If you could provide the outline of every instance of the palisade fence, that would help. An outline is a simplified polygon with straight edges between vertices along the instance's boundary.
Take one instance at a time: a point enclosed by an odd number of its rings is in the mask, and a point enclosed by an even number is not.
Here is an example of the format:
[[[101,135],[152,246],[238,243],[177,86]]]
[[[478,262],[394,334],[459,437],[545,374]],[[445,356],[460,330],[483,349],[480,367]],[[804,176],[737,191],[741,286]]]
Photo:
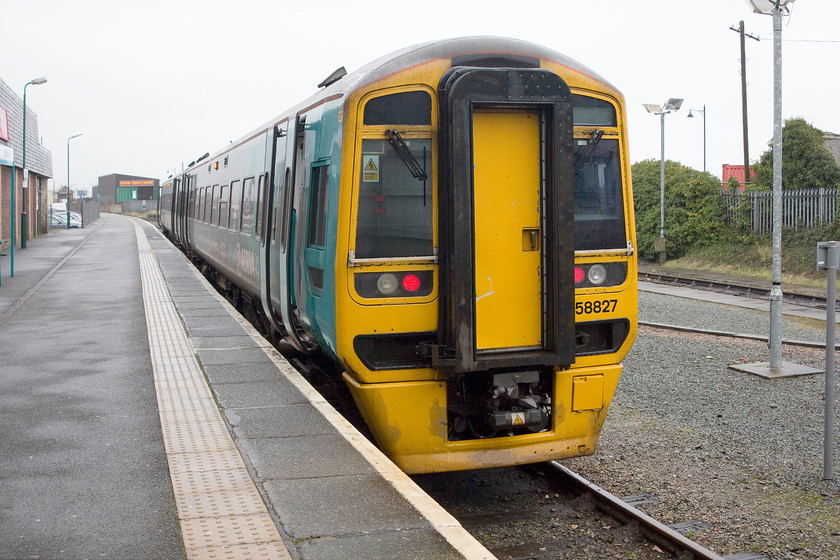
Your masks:
[[[782,191],[782,219],[783,227],[797,229],[806,229],[831,223],[834,221],[837,211],[837,188],[814,188]],[[738,193],[722,191],[727,214],[728,223],[732,224],[740,216],[750,215],[751,229],[758,234],[772,233],[773,224],[773,191],[749,191]]]
[[[154,211],[158,210],[158,200],[132,200],[128,201],[124,201],[120,203],[122,212],[139,212]]]

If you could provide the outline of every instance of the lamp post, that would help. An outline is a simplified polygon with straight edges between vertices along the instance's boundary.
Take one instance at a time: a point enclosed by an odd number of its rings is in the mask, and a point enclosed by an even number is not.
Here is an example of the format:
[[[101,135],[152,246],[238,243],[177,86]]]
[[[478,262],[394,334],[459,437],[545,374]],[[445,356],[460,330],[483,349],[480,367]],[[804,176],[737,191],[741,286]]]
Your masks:
[[[774,126],[773,149],[773,246],[772,285],[770,295],[770,345],[769,366],[771,370],[781,368],[782,306],[783,295],[781,285],[781,240],[782,218],[782,68],[781,48],[782,15],[787,9],[786,6],[794,0],[745,0],[755,12],[773,17],[774,73]]]
[[[26,168],[26,146],[27,142],[26,131],[26,88],[30,85],[41,85],[47,82],[47,78],[41,77],[30,81],[24,86],[23,103],[23,143],[22,158],[23,180],[23,196],[21,216],[21,249],[25,249],[28,235],[27,205],[28,179],[28,172]]]
[[[706,107],[704,104],[703,109],[690,109],[687,118],[694,118],[693,112],[697,112],[703,115],[703,170],[705,172],[707,171],[706,162],[706,144],[707,146],[706,137]]]
[[[664,264],[666,257],[665,234],[665,115],[679,110],[684,99],[674,98],[669,98],[667,102],[662,106],[654,104],[645,104],[643,105],[648,112],[660,116],[661,128],[661,162],[660,185],[660,234],[655,247],[660,256],[659,258],[660,264]]]
[[[67,143],[67,191],[66,214],[66,229],[70,229],[70,212],[69,208],[70,200],[70,140],[77,137],[81,136],[83,133],[80,132],[73,135],[68,138]]]

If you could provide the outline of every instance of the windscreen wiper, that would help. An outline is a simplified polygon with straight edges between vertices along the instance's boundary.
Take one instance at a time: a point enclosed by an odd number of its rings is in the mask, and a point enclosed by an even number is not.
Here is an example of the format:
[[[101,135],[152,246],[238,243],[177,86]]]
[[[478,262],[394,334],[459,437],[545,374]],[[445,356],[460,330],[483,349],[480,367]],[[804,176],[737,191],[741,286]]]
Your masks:
[[[578,171],[578,165],[580,161],[592,154],[600,141],[604,133],[604,130],[594,130],[591,134],[585,147],[577,156],[574,162],[574,168]]]
[[[385,132],[388,137],[389,142],[405,164],[413,176],[418,179],[424,181],[429,177],[424,168],[410,152],[406,143],[397,130],[386,130]]]

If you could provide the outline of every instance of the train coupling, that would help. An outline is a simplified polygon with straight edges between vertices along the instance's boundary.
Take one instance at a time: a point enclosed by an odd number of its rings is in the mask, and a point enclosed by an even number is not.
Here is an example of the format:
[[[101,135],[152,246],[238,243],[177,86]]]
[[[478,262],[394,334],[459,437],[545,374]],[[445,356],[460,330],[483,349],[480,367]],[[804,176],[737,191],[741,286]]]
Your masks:
[[[493,378],[493,394],[492,405],[493,409],[490,415],[490,423],[494,430],[527,429],[533,432],[539,432],[547,427],[549,418],[544,408],[548,404],[547,400],[533,393],[531,389],[539,383],[539,374],[536,370],[535,371],[511,372],[495,374]]]

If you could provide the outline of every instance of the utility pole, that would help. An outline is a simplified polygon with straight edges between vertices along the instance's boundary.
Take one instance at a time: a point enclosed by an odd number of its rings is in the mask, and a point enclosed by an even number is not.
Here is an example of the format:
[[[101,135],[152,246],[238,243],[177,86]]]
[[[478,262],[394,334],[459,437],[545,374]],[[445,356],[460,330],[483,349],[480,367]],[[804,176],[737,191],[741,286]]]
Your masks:
[[[740,50],[742,102],[743,149],[744,153],[744,173],[745,183],[751,183],[749,160],[748,133],[747,91],[746,88],[746,66],[745,37],[748,37],[759,42],[759,38],[745,32],[743,19],[739,24],[739,28],[730,27],[730,29],[739,33],[740,37]]]

